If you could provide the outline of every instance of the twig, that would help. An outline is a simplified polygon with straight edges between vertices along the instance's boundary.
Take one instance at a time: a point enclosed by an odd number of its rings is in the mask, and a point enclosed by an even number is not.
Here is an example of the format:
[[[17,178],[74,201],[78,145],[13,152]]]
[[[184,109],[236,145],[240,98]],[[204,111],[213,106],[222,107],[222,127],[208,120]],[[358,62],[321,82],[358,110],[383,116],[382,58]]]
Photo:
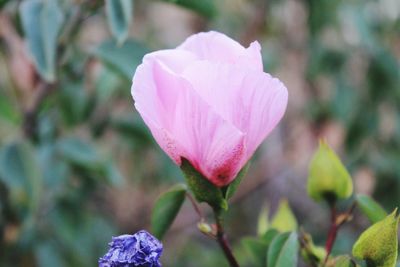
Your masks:
[[[195,211],[198,215],[200,219],[200,220],[204,220],[205,217],[204,216],[202,211],[196,201],[190,193],[186,193],[186,196],[190,201]]]
[[[54,90],[56,84],[52,83],[48,83],[43,81],[40,81],[40,82],[37,89],[37,93],[35,97],[31,106],[25,111],[24,115],[23,130],[26,137],[31,139],[35,138],[37,125],[37,117],[40,107],[42,103],[50,93]]]
[[[335,204],[331,205],[331,224],[330,229],[328,233],[328,236],[325,247],[326,252],[326,256],[324,261],[324,265],[327,262],[332,249],[334,243],[336,239],[339,226],[338,226],[336,222],[337,215]]]
[[[337,214],[337,212],[335,204],[331,204],[331,224],[330,229],[328,233],[328,236],[325,247],[326,252],[326,256],[324,260],[324,266],[325,266],[328,260],[330,255],[337,236],[339,229],[341,226],[352,218],[352,213],[355,207],[356,203],[354,202],[353,202],[349,209],[344,213],[341,214]]]

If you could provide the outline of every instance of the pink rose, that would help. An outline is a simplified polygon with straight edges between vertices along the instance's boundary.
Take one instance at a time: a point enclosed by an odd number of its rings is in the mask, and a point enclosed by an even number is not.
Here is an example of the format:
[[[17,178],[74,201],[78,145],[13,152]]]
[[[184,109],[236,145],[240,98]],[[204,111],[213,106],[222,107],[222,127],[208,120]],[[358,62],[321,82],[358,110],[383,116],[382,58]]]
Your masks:
[[[287,105],[288,93],[281,81],[263,72],[263,67],[259,42],[253,42],[247,49],[225,35],[217,32],[208,32],[193,35],[175,49],[162,50],[147,54],[134,75],[131,93],[135,102],[135,106],[160,146],[178,166],[184,157],[208,180],[219,187],[229,184],[252,156],[256,149],[282,118]]]

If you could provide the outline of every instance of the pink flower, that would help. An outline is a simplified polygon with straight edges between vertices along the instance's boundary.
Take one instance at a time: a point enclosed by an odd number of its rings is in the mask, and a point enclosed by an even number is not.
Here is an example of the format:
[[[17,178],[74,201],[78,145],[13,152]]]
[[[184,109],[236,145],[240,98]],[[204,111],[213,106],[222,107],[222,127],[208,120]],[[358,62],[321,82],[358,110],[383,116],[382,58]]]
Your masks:
[[[136,107],[158,143],[174,162],[180,166],[182,157],[187,159],[195,169],[211,182],[220,187],[229,184],[254,153],[256,149],[282,118],[287,105],[288,95],[286,87],[277,79],[264,72],[259,43],[254,41],[247,49],[225,35],[217,32],[208,32],[193,35],[175,49],[157,51],[146,55],[133,77],[132,94]]]

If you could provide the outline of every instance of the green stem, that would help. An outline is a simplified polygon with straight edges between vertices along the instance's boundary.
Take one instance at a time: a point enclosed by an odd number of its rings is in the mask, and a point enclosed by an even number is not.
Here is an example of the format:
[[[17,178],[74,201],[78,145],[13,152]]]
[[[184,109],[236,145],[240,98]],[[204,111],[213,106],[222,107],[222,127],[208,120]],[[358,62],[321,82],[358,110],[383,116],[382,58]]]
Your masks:
[[[230,246],[225,235],[225,234],[223,226],[223,222],[221,210],[213,209],[216,223],[217,231],[217,232],[216,236],[218,243],[223,251],[225,256],[227,259],[231,267],[240,267],[235,257],[234,256]]]

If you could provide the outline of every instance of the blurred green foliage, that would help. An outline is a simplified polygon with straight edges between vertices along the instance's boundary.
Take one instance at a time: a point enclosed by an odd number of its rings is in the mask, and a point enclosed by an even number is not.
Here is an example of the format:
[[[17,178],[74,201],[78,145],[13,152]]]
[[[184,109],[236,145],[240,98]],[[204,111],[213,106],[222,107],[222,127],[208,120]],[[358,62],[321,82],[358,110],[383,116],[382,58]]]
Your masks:
[[[308,89],[307,100],[301,111],[314,130],[322,129],[328,122],[339,122],[344,128],[346,162],[350,162],[350,170],[356,170],[362,166],[368,166],[377,178],[374,197],[390,210],[400,202],[400,78],[399,55],[400,9],[396,1],[384,0],[362,0],[342,1],[320,0],[295,1],[233,0],[120,1],[74,0],[0,0],[0,266],[93,266],[105,251],[107,243],[112,235],[137,229],[122,226],[105,204],[110,198],[110,191],[128,182],[146,192],[154,192],[159,185],[182,179],[173,165],[165,155],[157,152],[152,138],[140,118],[135,114],[129,92],[130,82],[135,69],[147,52],[168,47],[150,21],[157,20],[149,10],[155,6],[182,9],[195,18],[193,25],[185,25],[192,31],[215,29],[225,32],[245,43],[257,39],[262,43],[266,70],[270,72],[280,68],[290,53],[298,52],[305,58],[303,80]],[[174,248],[166,248],[165,257],[168,266],[226,266],[218,248],[207,244],[193,242],[184,245],[178,256]],[[246,251],[246,246],[264,246],[266,241],[251,238],[244,246],[236,245],[235,250],[243,266],[254,266]],[[182,25],[173,22],[169,25],[171,33]],[[290,30],[288,25],[294,21],[299,27]],[[146,225],[145,220],[134,227]],[[108,34],[96,32],[100,28]],[[109,24],[110,29],[102,29]]]

